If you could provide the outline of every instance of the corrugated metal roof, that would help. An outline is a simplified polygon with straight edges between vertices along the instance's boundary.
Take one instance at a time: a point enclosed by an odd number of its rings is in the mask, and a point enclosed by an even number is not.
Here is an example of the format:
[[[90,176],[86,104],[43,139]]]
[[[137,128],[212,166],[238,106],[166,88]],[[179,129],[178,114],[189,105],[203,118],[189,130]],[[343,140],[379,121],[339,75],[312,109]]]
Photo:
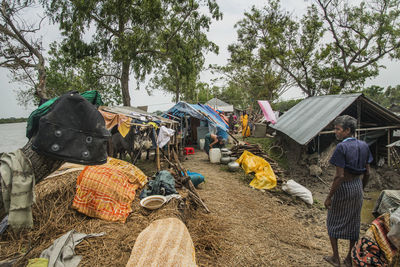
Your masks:
[[[231,106],[231,105],[217,98],[213,98],[211,99],[204,104],[207,104],[211,106],[215,105],[218,106]]]
[[[205,103],[206,105],[210,105],[213,108],[221,111],[228,112],[233,112],[234,108],[233,105],[231,105],[219,99],[215,98],[213,98]]]
[[[306,144],[338,116],[358,98],[363,94],[359,93],[358,94],[336,95],[331,95],[311,97],[304,100],[299,103],[281,116],[275,125],[271,125],[271,127],[286,134],[297,142],[302,145]]]

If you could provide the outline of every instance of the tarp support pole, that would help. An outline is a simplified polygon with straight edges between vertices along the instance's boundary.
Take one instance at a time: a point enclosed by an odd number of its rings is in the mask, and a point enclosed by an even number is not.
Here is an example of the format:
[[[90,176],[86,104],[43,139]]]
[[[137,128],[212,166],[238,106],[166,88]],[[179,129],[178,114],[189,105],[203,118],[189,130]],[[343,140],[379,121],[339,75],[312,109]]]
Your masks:
[[[158,173],[161,169],[160,162],[160,154],[159,147],[157,144],[156,151],[156,161],[157,167],[156,165],[157,171]]]
[[[391,164],[391,157],[390,148],[387,148],[388,161],[388,165],[390,168]],[[388,129],[388,134],[387,141],[389,145],[390,143],[390,137],[391,131],[392,130]]]
[[[366,131],[364,132],[369,131],[377,130],[390,129],[396,129],[400,128],[400,125],[396,125],[398,126],[386,126],[380,127],[366,128],[356,129],[356,132],[361,131]],[[318,134],[330,134],[334,133],[334,130],[329,130],[331,131],[323,131]]]

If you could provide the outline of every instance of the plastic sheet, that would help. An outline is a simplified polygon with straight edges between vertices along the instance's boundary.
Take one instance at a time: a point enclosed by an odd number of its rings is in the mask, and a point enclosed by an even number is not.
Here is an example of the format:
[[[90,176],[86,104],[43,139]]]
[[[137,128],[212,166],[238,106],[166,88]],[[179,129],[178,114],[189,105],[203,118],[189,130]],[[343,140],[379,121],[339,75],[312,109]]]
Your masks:
[[[275,187],[277,183],[276,177],[269,163],[264,159],[258,156],[256,156],[249,151],[245,150],[240,157],[236,162],[241,165],[246,174],[253,172],[255,173],[255,178],[251,181],[249,185],[255,188],[260,189],[271,189]]]

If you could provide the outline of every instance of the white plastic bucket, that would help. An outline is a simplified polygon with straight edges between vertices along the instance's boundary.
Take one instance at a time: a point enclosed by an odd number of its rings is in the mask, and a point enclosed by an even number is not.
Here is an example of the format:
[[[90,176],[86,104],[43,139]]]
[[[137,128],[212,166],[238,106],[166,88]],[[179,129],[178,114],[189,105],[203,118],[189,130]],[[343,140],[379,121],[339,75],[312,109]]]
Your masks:
[[[219,148],[213,148],[209,150],[210,162],[213,163],[220,163],[221,156],[221,152]]]
[[[200,139],[199,142],[199,146],[200,150],[204,150],[205,139]]]

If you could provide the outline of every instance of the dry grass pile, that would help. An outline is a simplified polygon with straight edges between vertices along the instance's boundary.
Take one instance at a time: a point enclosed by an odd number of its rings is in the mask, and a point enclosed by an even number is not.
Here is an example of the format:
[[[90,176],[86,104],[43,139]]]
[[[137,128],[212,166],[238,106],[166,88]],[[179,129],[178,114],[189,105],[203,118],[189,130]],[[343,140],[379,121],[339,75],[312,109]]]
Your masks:
[[[202,212],[201,208],[197,208],[184,190],[179,192],[183,196],[181,200],[173,199],[160,209],[152,212],[140,207],[138,196],[132,205],[133,209],[125,224],[117,222],[110,222],[86,216],[72,209],[71,205],[75,194],[75,185],[79,171],[45,180],[36,186],[36,203],[33,208],[34,229],[15,232],[9,228],[0,238],[0,261],[21,255],[15,266],[26,266],[28,259],[39,257],[41,252],[52,244],[54,240],[73,229],[82,233],[96,233],[105,232],[106,234],[100,237],[88,238],[78,245],[75,250],[76,254],[83,256],[80,266],[125,266],[128,260],[135,241],[140,232],[155,220],[170,217],[177,217],[183,220],[186,224],[194,242],[196,250],[196,258],[205,265],[211,265],[220,252],[219,243],[221,239],[218,233],[218,219]]]

